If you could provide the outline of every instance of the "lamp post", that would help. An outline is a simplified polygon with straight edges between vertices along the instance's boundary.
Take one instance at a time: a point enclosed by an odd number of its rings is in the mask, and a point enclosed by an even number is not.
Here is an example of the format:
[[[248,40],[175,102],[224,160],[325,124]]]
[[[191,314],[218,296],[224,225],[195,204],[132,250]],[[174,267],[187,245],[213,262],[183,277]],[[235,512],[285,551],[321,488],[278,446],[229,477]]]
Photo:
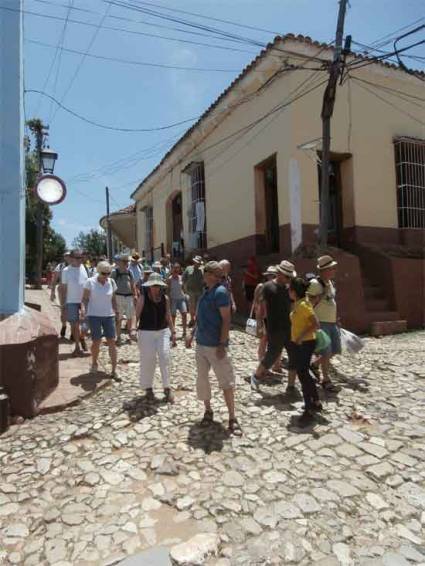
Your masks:
[[[41,289],[43,255],[43,202],[39,199],[37,203],[36,220],[36,275],[35,277],[36,289]],[[38,180],[42,177],[43,173],[53,174],[55,163],[58,157],[58,154],[49,148],[42,148],[44,135],[42,124],[40,128],[36,133],[37,148],[39,168]]]

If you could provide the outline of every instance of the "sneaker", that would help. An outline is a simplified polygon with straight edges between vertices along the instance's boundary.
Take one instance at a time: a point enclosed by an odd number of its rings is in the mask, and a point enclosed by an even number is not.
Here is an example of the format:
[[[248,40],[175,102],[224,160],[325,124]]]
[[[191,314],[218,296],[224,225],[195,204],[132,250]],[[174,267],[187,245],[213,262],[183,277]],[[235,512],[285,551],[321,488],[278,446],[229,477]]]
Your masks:
[[[175,400],[174,395],[171,389],[169,388],[164,388],[164,399],[166,403],[168,403],[173,404]]]
[[[297,425],[303,428],[308,426],[311,425],[314,420],[314,415],[312,411],[307,409],[298,417]]]
[[[92,364],[90,368],[90,373],[93,373],[94,374],[98,372],[98,365],[96,364]]]
[[[254,372],[251,376],[250,381],[251,389],[259,391],[259,383],[257,378]]]
[[[65,338],[66,330],[66,326],[64,327],[62,327],[60,331],[60,336],[63,340]]]

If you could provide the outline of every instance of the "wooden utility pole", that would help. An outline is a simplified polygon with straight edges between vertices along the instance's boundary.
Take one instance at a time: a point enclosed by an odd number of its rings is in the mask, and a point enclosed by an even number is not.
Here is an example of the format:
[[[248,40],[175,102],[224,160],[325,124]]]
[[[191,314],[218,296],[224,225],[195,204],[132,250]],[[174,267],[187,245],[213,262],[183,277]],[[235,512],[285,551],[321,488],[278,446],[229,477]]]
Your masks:
[[[321,175],[320,212],[319,241],[321,248],[326,248],[328,241],[329,211],[329,174],[331,131],[331,118],[333,113],[336,95],[336,88],[342,65],[342,49],[345,17],[347,4],[347,0],[339,0],[339,9],[336,33],[335,48],[334,58],[329,70],[329,80],[324,93],[321,115],[322,121],[322,152]]]
[[[112,247],[112,234],[110,220],[110,213],[109,192],[109,188],[105,187],[106,197],[106,201],[107,223],[107,252],[108,258],[110,263],[112,263],[113,250]]]

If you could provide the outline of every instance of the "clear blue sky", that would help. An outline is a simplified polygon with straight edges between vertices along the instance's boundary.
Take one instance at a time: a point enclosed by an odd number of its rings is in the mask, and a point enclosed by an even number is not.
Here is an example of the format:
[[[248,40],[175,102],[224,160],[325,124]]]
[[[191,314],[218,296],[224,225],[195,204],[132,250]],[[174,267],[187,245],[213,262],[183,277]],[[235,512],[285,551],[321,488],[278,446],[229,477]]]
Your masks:
[[[185,26],[97,0],[24,0],[25,11],[66,18],[70,2],[73,7],[68,18],[99,25],[99,29],[67,21],[63,48],[84,52],[91,43],[90,54],[167,65],[231,70],[227,72],[176,70],[126,64],[98,59],[62,51],[59,70],[56,61],[46,85],[47,78],[64,26],[64,21],[25,14],[25,89],[43,90],[61,100],[65,92],[64,105],[92,120],[123,128],[152,128],[196,117],[212,102],[259,50],[254,46],[194,35],[160,27],[181,28]],[[26,96],[26,117],[40,117],[50,125],[50,144],[60,155],[54,171],[67,182],[68,194],[65,202],[53,208],[54,226],[66,239],[69,245],[79,231],[98,227],[98,221],[105,211],[105,185],[110,186],[112,211],[131,203],[130,194],[155,165],[169,146],[190,124],[160,132],[126,133],[101,129],[83,122],[51,105],[50,101],[32,93]],[[270,30],[270,33],[240,28],[169,11],[168,15],[188,19],[265,43],[273,38],[274,33],[301,33],[323,42],[334,38],[338,5],[337,0],[150,0],[160,5],[190,11]],[[390,33],[425,16],[424,0],[351,0],[344,29],[358,42],[369,44]],[[226,50],[153,38],[135,33],[110,30],[105,26],[237,48],[244,52]],[[424,31],[405,40],[412,43],[424,38]],[[410,52],[425,57],[423,45]],[[424,68],[418,63],[404,59],[411,67]],[[54,47],[41,46],[27,40],[46,43]],[[70,89],[69,84],[78,68],[78,72]],[[135,6],[139,0],[124,0]],[[208,36],[208,31],[197,31]]]

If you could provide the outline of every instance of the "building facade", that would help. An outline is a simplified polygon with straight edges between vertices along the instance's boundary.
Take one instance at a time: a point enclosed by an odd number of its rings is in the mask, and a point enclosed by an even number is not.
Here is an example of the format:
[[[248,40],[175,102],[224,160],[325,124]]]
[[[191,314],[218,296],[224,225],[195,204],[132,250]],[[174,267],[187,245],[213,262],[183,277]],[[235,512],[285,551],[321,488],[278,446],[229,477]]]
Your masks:
[[[262,264],[299,254],[301,264],[309,258],[299,250],[316,243],[320,210],[321,105],[327,77],[326,68],[333,56],[333,49],[304,37],[289,35],[275,40],[254,60],[175,145],[132,195],[136,202],[137,241],[139,250],[156,253],[162,248],[178,257],[205,250],[211,255],[229,258],[237,268],[244,267],[249,256],[256,256]],[[396,66],[348,53],[343,83],[338,88],[331,135],[329,242],[343,265],[350,265],[350,287],[355,284],[363,289],[357,300],[362,303],[362,322],[356,314],[348,317],[353,329],[366,330],[372,322],[407,322],[410,326],[423,324],[423,253],[425,222],[425,120],[423,81]],[[388,284],[388,269],[396,271],[399,260],[412,260],[411,267],[422,289],[416,293],[417,314],[400,311],[395,282]],[[369,316],[368,305],[373,305],[374,314]],[[382,264],[381,273],[377,267],[380,260]]]

